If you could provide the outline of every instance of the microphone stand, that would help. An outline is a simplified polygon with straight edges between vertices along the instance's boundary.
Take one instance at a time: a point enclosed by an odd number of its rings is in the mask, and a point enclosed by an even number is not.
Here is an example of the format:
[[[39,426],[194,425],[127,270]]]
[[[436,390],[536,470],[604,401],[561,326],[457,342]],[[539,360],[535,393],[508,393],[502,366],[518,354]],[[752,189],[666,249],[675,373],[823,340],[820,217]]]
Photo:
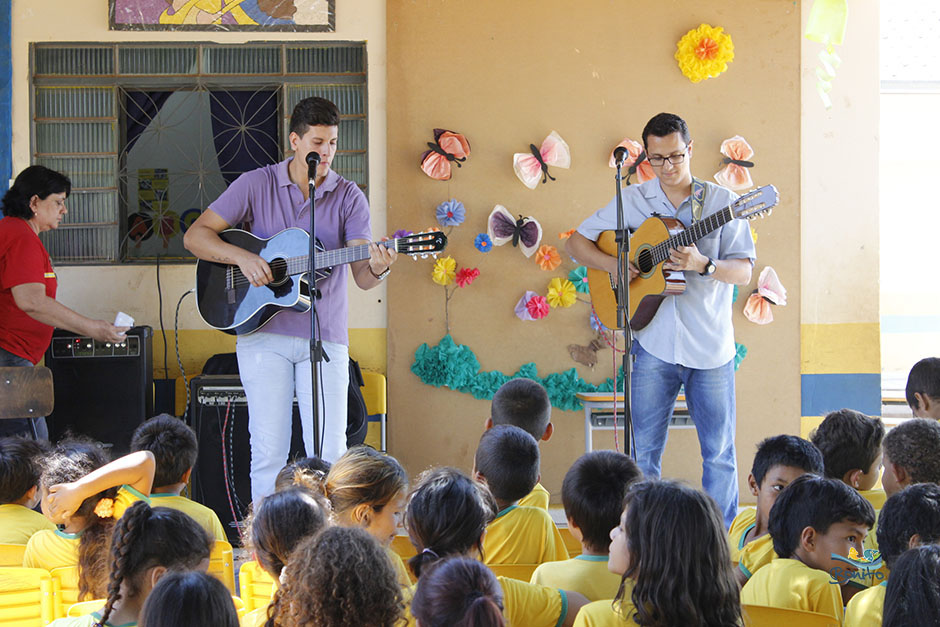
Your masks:
[[[632,353],[633,335],[629,320],[629,244],[630,235],[626,227],[622,196],[622,171],[623,161],[622,157],[616,160],[616,193],[617,225],[616,230],[618,273],[616,279],[620,298],[617,299],[617,326],[623,329],[625,345],[622,361],[623,380],[624,450],[635,462],[637,458],[633,433],[632,404],[632,367],[633,357]],[[615,406],[617,389],[615,384],[614,397]]]
[[[310,354],[312,386],[312,420],[314,455],[319,458],[321,454],[322,444],[320,436],[319,397],[319,388],[321,365],[322,360],[330,361],[328,356],[323,350],[321,341],[318,335],[317,301],[320,296],[320,292],[316,285],[316,261],[315,210],[316,170],[319,163],[319,158],[313,159],[308,154],[308,183],[310,206],[310,229],[308,267],[308,285],[311,304],[310,329]]]

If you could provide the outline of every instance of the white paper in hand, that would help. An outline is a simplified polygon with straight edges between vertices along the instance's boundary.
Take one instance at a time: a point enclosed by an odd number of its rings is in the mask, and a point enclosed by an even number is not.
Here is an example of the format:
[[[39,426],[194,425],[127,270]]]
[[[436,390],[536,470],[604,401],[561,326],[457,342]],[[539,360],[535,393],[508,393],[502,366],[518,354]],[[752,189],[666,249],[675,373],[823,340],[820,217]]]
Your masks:
[[[135,322],[133,318],[127,314],[123,312],[118,312],[115,318],[114,326],[121,327],[133,327]]]

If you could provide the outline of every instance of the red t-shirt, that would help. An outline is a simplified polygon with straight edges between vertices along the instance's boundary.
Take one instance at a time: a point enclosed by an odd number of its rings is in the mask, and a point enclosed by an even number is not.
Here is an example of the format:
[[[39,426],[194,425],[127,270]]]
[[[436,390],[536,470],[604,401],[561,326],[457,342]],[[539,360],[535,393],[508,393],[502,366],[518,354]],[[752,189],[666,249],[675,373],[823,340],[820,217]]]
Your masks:
[[[14,286],[31,283],[44,283],[49,298],[55,298],[57,285],[55,273],[48,253],[37,235],[24,219],[13,217],[4,217],[0,222],[0,348],[27,359],[34,364],[40,360],[51,341],[53,327],[37,321],[17,307],[11,290]]]

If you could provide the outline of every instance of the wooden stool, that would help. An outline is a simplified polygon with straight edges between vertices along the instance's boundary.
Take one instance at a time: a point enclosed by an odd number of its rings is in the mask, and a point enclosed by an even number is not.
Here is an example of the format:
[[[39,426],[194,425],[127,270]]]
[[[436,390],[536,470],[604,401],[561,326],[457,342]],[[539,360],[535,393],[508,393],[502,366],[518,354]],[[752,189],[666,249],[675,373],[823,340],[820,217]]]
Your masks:
[[[0,419],[34,419],[49,415],[54,407],[54,394],[52,373],[47,367],[0,367]],[[38,439],[34,421],[30,420],[34,439]]]

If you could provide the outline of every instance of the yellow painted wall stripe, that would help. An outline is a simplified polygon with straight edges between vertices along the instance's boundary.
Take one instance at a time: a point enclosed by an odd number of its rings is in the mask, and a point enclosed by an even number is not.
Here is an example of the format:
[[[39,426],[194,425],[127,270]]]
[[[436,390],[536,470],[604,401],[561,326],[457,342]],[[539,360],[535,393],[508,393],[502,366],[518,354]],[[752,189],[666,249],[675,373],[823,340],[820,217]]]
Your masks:
[[[810,324],[801,325],[801,374],[835,374],[880,373],[881,369],[880,340],[880,323]]]

